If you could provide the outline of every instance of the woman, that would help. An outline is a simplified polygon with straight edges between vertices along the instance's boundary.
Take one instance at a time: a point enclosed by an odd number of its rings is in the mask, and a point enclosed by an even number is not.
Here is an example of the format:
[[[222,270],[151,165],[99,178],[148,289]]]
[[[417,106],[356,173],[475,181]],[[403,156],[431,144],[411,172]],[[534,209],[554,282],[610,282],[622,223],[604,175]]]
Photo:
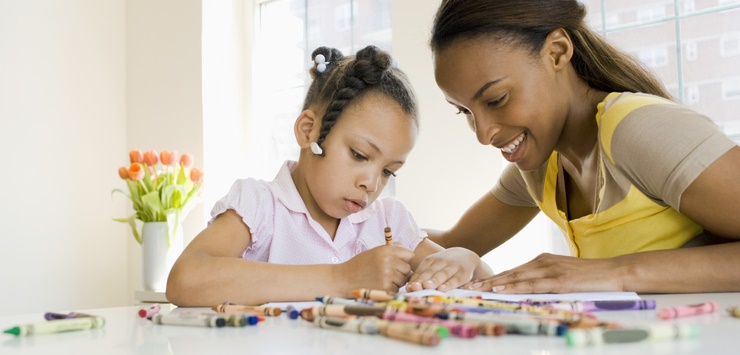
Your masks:
[[[450,231],[430,231],[430,237],[444,247],[463,246],[483,255],[510,239],[541,211],[559,226],[570,242],[573,257],[542,254],[529,263],[468,285],[472,289],[511,293],[555,293],[589,291],[628,291],[662,293],[740,291],[740,148],[717,128],[711,120],[672,101],[660,83],[634,60],[610,46],[584,24],[585,7],[576,0],[538,1],[444,0],[436,13],[431,42],[435,67],[435,77],[448,102],[465,116],[480,143],[498,148],[509,163],[495,187],[472,206]],[[436,269],[431,258],[412,275],[408,289],[433,288],[416,280],[427,280],[426,273]]]

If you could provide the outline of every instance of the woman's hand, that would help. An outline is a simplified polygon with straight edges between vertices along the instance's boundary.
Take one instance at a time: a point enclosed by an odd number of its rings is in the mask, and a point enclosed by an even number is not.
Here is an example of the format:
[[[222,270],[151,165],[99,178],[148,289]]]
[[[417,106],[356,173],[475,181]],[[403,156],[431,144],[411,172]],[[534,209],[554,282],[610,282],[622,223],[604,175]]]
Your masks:
[[[524,294],[537,293],[560,293],[581,292],[624,291],[623,283],[615,273],[615,262],[611,259],[585,259],[544,253],[529,262],[515,268],[481,280],[475,280],[461,287],[479,291],[492,291],[502,293],[520,293]]]
[[[344,284],[347,294],[354,289],[365,288],[380,289],[392,292],[397,292],[399,288],[406,284],[411,268],[409,261],[413,256],[413,252],[409,249],[399,244],[383,245],[373,248],[361,253],[344,263],[338,265],[336,277]]]
[[[436,289],[442,291],[450,290],[458,287],[471,280],[477,269],[491,270],[480,259],[477,254],[467,249],[458,247],[454,247],[440,251],[430,255],[423,259],[410,279],[406,287],[407,291],[416,291],[424,289]],[[484,272],[483,275],[491,273],[489,272]]]

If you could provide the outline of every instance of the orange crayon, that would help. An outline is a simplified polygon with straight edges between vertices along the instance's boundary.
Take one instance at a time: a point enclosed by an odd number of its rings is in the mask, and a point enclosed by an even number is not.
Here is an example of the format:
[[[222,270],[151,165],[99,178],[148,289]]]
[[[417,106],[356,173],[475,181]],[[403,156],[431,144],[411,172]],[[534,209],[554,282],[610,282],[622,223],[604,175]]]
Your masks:
[[[442,339],[436,330],[428,329],[417,329],[409,327],[403,324],[399,324],[394,322],[390,322],[380,327],[380,334],[381,334],[390,338],[401,340],[427,346],[435,346],[439,344]]]
[[[363,300],[367,300],[379,302],[385,302],[390,301],[394,299],[396,295],[392,293],[382,290],[378,290],[362,288],[363,289],[359,289],[351,291],[354,296]]]
[[[234,304],[229,302],[224,303],[216,306],[211,307],[212,310],[221,313],[254,313],[266,316],[279,316],[282,312],[281,308],[273,307],[250,306]]]

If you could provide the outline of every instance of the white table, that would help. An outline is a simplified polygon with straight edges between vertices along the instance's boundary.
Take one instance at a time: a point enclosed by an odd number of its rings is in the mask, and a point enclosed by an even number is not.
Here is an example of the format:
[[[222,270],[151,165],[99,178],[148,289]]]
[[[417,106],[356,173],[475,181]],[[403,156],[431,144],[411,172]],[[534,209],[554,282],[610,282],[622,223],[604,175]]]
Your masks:
[[[667,321],[694,324],[701,326],[701,335],[691,339],[608,345],[588,348],[568,348],[563,337],[512,335],[497,337],[479,336],[473,339],[448,337],[435,347],[425,347],[379,336],[355,334],[317,328],[302,319],[292,320],[285,316],[270,318],[256,326],[213,328],[156,325],[136,315],[141,306],[83,310],[74,310],[106,317],[107,324],[101,329],[22,337],[0,334],[0,354],[232,354],[330,354],[371,355],[456,354],[460,355],[491,354],[688,354],[740,354],[740,318],[732,318],[723,310],[730,305],[740,305],[740,293],[715,293],[709,294],[641,295],[642,299],[655,299],[659,308],[713,301],[720,303],[722,311],[714,314]],[[656,311],[597,312],[599,319],[618,321],[634,325],[657,321]],[[43,321],[43,314],[0,316],[0,328],[5,329],[21,324]],[[170,310],[172,305],[163,305],[163,312]]]

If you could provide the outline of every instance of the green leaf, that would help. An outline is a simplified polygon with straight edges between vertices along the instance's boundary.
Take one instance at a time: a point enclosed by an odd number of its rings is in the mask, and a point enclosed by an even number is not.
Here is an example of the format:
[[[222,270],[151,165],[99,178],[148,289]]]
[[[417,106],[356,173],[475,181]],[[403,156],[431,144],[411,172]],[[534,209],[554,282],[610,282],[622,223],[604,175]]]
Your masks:
[[[153,191],[141,197],[144,204],[144,209],[142,210],[148,211],[151,215],[152,219],[148,220],[141,220],[147,222],[161,221],[165,221],[164,209],[160,200],[159,195],[157,191]]]
[[[177,179],[177,184],[181,185],[188,181],[188,179],[185,172],[185,169],[178,165],[179,167],[178,169],[179,171]]]
[[[136,214],[134,214],[126,218],[114,218],[113,220],[118,222],[127,223],[128,223],[131,228],[133,234],[136,241],[140,244],[142,244],[142,241],[137,229],[136,223],[135,222],[136,218]]]

